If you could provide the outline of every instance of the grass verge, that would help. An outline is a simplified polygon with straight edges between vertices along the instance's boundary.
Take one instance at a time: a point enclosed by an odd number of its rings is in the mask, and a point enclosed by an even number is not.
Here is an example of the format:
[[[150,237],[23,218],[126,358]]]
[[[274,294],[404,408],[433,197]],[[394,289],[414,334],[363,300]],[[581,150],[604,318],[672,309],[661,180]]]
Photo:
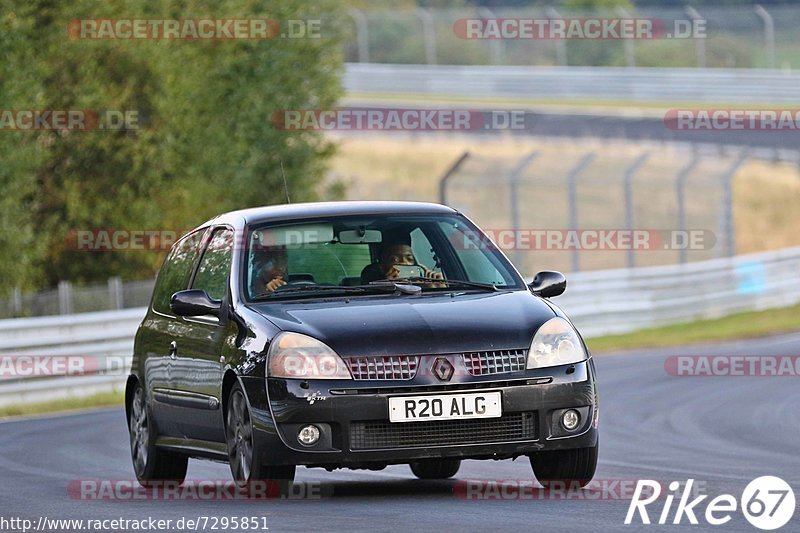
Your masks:
[[[703,320],[645,329],[625,334],[613,335],[585,339],[589,349],[594,353],[631,349],[652,348],[659,348],[692,344],[752,338],[800,330],[800,305],[760,311],[738,313],[717,319]]]
[[[106,392],[80,397],[60,399],[43,402],[10,405],[8,406],[0,406],[0,418],[36,415],[41,414],[80,410],[91,408],[118,406],[121,408],[124,403],[124,392],[120,391]]]

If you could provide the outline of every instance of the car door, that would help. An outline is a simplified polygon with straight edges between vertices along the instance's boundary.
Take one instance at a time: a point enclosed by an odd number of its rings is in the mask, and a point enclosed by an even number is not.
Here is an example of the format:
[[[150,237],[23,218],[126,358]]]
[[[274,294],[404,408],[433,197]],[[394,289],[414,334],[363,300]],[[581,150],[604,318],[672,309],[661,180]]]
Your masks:
[[[188,287],[196,262],[200,255],[202,241],[206,233],[206,228],[187,235],[175,244],[165,260],[157,278],[150,309],[137,335],[136,348],[140,356],[144,358],[144,379],[153,407],[151,415],[154,419],[162,436],[181,436],[177,425],[179,411],[171,395],[171,377],[173,360],[175,353],[172,348],[179,340],[185,329],[183,321],[172,312],[169,305],[172,294]]]
[[[185,438],[216,442],[225,442],[222,421],[220,392],[225,363],[222,357],[222,347],[227,338],[236,336],[236,327],[224,316],[205,315],[193,317],[183,317],[183,334],[178,346],[171,373],[171,386],[174,394],[179,396],[182,410],[178,424]],[[223,302],[222,309],[228,309],[228,285],[235,231],[227,227],[216,227],[212,232],[206,244],[191,281],[190,288],[205,290],[211,298]]]

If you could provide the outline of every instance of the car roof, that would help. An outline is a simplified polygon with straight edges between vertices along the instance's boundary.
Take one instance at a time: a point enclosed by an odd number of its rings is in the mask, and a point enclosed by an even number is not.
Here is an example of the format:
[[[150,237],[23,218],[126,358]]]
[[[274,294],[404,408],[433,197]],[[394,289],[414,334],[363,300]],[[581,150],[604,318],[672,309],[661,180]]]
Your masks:
[[[339,201],[335,202],[322,202],[285,204],[244,209],[225,213],[211,219],[199,227],[221,224],[228,224],[238,227],[243,223],[247,225],[257,223],[305,218],[352,215],[409,214],[450,214],[457,213],[456,209],[440,204],[425,202],[393,201]]]

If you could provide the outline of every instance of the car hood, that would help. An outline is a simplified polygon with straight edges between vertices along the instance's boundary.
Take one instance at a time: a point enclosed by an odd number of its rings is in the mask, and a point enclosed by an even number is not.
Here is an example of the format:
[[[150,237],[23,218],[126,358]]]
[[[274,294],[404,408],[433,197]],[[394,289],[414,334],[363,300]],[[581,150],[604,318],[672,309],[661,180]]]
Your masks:
[[[555,316],[554,311],[544,302],[526,290],[485,293],[442,293],[414,295],[386,295],[274,302],[257,303],[249,306],[283,330],[306,334],[324,342],[342,356],[369,355],[456,353],[469,351],[513,349],[527,349],[535,332],[541,324]]]

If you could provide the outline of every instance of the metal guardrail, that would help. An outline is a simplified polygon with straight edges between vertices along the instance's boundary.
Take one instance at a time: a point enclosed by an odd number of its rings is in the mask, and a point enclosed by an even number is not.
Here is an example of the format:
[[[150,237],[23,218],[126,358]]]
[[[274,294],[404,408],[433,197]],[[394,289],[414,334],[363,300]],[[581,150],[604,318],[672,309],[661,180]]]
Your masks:
[[[675,265],[582,272],[568,276],[568,288],[565,294],[553,301],[567,312],[584,336],[589,337],[634,331],[638,329],[700,319],[715,318],[738,312],[760,310],[797,304],[800,300],[800,246],[777,251],[743,255]]]
[[[582,272],[569,276],[567,293],[553,300],[567,312],[585,336],[590,337],[703,318],[713,318],[737,312],[793,305],[800,302],[800,247],[777,251],[723,258],[678,265]],[[127,310],[62,316],[3,320],[0,324],[0,370],[8,366],[4,361],[26,355],[55,356],[73,355],[97,361],[92,370],[77,376],[52,375],[40,377],[5,376],[0,371],[0,405],[85,395],[104,390],[122,390],[127,375],[135,332],[145,313],[145,307]]]
[[[134,308],[124,310],[41,317],[0,320],[0,406],[90,395],[95,393],[122,390],[129,370],[135,333],[144,316],[146,308]],[[64,360],[79,361],[78,372],[64,367]],[[25,372],[20,374],[18,362],[26,359]],[[55,366],[51,361],[60,361]]]
[[[667,102],[717,102],[752,104],[798,103],[797,88],[800,84],[800,73],[769,69],[731,69],[584,67],[477,66],[415,65],[347,63],[343,82],[347,93],[406,95],[456,96],[476,98],[493,98],[617,100],[628,102],[656,101]]]

